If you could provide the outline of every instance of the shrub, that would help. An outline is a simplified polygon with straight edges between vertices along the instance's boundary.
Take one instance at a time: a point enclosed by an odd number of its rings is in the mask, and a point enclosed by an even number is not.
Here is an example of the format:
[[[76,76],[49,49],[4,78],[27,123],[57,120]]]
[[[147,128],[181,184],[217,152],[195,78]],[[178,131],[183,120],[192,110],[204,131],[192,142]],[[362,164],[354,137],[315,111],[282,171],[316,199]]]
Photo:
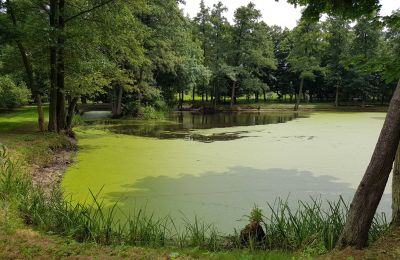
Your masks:
[[[11,109],[27,104],[30,96],[30,92],[27,88],[25,84],[23,83],[16,84],[11,77],[7,76],[4,76],[0,77],[0,107],[3,108]]]
[[[131,101],[133,102],[126,103],[123,107],[123,115],[126,117],[136,118],[149,120],[150,119],[159,119],[163,118],[163,112],[165,108],[161,108],[166,104],[161,102],[154,106],[150,105],[143,105],[138,101]]]
[[[131,117],[136,117],[138,116],[141,105],[139,101],[132,101],[125,104],[123,104],[122,111],[124,116]]]

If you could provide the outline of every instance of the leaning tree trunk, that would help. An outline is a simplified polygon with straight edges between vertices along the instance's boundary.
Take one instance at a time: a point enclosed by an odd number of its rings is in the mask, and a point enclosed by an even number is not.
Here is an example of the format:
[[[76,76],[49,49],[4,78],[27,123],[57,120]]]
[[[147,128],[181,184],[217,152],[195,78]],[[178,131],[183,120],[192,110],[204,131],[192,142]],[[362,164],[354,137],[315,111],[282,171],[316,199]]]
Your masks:
[[[303,92],[304,78],[301,78],[301,80],[298,94],[296,99],[296,103],[294,109],[294,111],[298,111],[300,103],[300,100]]]
[[[358,248],[362,248],[366,246],[368,238],[368,233],[372,223],[375,213],[385,189],[393,164],[400,139],[400,79],[390,104],[387,115],[376,146],[369,165],[359,186],[355,194],[348,213],[346,223],[338,242],[338,247],[342,248],[348,246],[354,246]]]
[[[50,53],[50,93],[49,116],[49,121],[48,130],[52,132],[56,132],[57,130],[57,92],[58,87],[57,86],[57,50],[56,35],[58,20],[58,5],[57,0],[50,0],[50,26],[52,30],[50,33],[51,34]]]
[[[37,105],[38,121],[38,127],[40,132],[44,132],[44,115],[42,103],[42,99],[38,88],[34,81],[34,76],[33,71],[32,64],[28,56],[25,48],[21,41],[17,38],[16,42],[18,47],[27,76],[28,86],[30,89]],[[7,7],[7,11],[10,15],[14,27],[17,27],[17,19],[15,15],[14,10],[11,5],[9,0],[6,1]]]
[[[400,226],[400,146],[399,146],[396,154],[393,171],[392,188],[392,220],[391,225],[394,226]]]

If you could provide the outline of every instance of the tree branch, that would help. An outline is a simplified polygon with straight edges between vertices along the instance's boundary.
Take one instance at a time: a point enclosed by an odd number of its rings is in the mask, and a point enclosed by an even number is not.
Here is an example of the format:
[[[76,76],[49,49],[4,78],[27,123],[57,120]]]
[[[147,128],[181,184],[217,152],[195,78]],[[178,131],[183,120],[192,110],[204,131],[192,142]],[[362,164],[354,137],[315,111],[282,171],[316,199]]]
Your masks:
[[[114,1],[118,1],[116,0],[105,0],[105,1],[89,9],[85,10],[82,11],[70,17],[65,19],[65,23],[66,23],[78,17],[87,13],[89,13],[97,9]]]

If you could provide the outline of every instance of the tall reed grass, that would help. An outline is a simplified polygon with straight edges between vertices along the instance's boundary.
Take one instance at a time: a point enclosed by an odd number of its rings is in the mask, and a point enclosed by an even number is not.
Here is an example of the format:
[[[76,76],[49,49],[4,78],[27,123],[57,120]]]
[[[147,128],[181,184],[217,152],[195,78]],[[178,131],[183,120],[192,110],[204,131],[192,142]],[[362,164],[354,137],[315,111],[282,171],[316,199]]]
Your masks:
[[[181,247],[196,247],[212,251],[241,248],[238,232],[231,236],[224,236],[219,233],[215,226],[202,222],[196,217],[192,220],[185,217],[183,221],[184,225],[177,225],[177,220],[167,216],[162,218],[149,213],[144,209],[138,210],[133,214],[125,217],[123,222],[119,216],[123,215],[118,206],[118,202],[111,207],[106,207],[97,194],[91,192],[92,198],[91,203],[75,203],[70,199],[66,199],[60,190],[55,189],[50,195],[38,187],[33,186],[29,178],[21,169],[16,162],[10,159],[4,146],[0,151],[0,199],[10,205],[15,205],[25,222],[43,231],[69,237],[81,242],[91,242],[108,245],[117,244],[158,247],[173,245]],[[322,251],[328,251],[334,248],[344,224],[348,207],[341,197],[337,202],[324,202],[320,199],[313,199],[309,202],[299,201],[298,207],[294,209],[289,206],[287,200],[277,199],[274,204],[268,204],[271,213],[267,216],[261,215],[261,210],[257,211],[258,220],[263,223],[266,234],[266,239],[262,244],[264,249],[293,250],[300,250],[306,248],[316,248]],[[383,214],[376,217],[370,231],[370,240],[376,240],[389,227]]]

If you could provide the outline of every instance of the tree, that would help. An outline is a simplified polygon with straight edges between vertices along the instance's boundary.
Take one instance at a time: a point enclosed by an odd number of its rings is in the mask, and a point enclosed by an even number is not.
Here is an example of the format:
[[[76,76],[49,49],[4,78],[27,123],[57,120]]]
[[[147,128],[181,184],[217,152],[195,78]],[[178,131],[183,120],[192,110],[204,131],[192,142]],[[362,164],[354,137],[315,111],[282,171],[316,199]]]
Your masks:
[[[25,70],[28,88],[30,89],[33,96],[35,100],[37,105],[38,121],[38,125],[39,131],[43,132],[45,128],[44,123],[44,114],[42,104],[42,97],[41,92],[34,74],[33,64],[28,51],[24,42],[20,34],[23,33],[18,22],[17,12],[16,9],[23,9],[27,8],[26,3],[22,2],[17,6],[15,2],[11,2],[10,0],[6,0],[3,4],[0,0],[0,8],[4,8],[7,12],[9,16],[12,26],[8,29],[13,32],[12,42],[13,40],[17,47]],[[29,18],[29,21],[32,25],[33,20]],[[22,21],[26,22],[25,19]],[[27,36],[26,34],[23,36]]]
[[[384,79],[388,82],[392,82],[399,78],[400,78],[400,10],[398,10],[391,15],[392,16],[386,18],[385,21],[387,27],[386,42],[381,62],[383,66],[382,70]],[[394,226],[400,226],[400,151],[398,147],[397,151],[393,169],[392,190],[392,220],[391,224]]]
[[[227,93],[226,88],[225,80],[226,78],[223,72],[223,67],[226,66],[227,58],[227,50],[226,46],[229,46],[229,32],[230,26],[223,14],[228,10],[220,1],[216,5],[214,5],[210,15],[210,23],[211,27],[209,39],[210,43],[210,54],[209,65],[213,73],[212,78],[213,92],[214,100],[213,104],[214,108],[215,108],[220,99],[221,93]]]
[[[205,5],[204,0],[201,0],[200,5],[200,11],[194,19],[194,21],[196,28],[196,33],[197,37],[200,41],[203,55],[203,66],[207,66],[210,62],[210,55],[209,51],[210,47],[210,32],[211,28],[210,19],[210,10]],[[204,81],[204,85],[200,86],[200,92],[204,100],[204,92],[208,100],[208,88]],[[194,102],[195,90],[195,85],[193,85],[193,100]]]
[[[334,17],[330,16],[324,26],[326,34],[325,33],[326,40],[329,44],[326,50],[324,59],[323,59],[326,63],[326,80],[328,84],[336,89],[335,96],[335,107],[339,107],[339,91],[342,86],[343,88],[343,80],[345,76],[346,72],[344,58],[349,56],[350,33],[349,22],[339,17]]]
[[[383,194],[388,178],[390,174],[400,138],[400,79],[390,104],[386,119],[369,165],[352,201],[345,226],[338,243],[338,247],[355,246],[360,248],[366,246],[368,237],[368,232],[370,227],[376,210]],[[321,13],[338,14],[347,17],[353,18],[370,14],[379,9],[379,0],[359,1],[331,0],[322,2],[317,0],[290,0],[289,2],[295,4],[305,5],[306,9],[302,14],[313,19],[318,19]]]
[[[282,100],[283,96],[289,94],[291,101],[294,93],[293,82],[297,80],[298,76],[294,73],[288,60],[289,54],[290,54],[294,44],[293,39],[290,35],[291,31],[287,29],[288,28],[283,29],[277,26],[269,27],[268,35],[271,37],[274,47],[275,58],[277,61],[277,69],[269,72],[266,77],[263,81],[267,83],[272,91],[273,91],[278,95],[278,99]],[[265,92],[264,94],[264,100],[266,100]]]
[[[303,94],[304,83],[305,79],[314,80],[318,73],[322,73],[323,69],[321,66],[321,60],[322,54],[326,45],[323,39],[322,31],[317,23],[310,23],[303,21],[294,29],[291,36],[293,39],[293,47],[288,57],[289,62],[293,71],[299,75],[300,83],[299,90],[296,99],[294,110],[297,111]]]
[[[232,43],[230,57],[228,64],[234,68],[236,76],[232,77],[231,92],[231,107],[235,104],[238,93],[243,92],[249,92],[249,89],[245,89],[247,85],[240,84],[240,79],[251,78],[255,79],[262,76],[263,69],[267,68],[274,69],[276,68],[273,50],[273,45],[271,40],[267,35],[267,26],[263,23],[259,22],[261,15],[260,11],[256,9],[254,3],[249,3],[247,6],[239,7],[235,12],[234,20],[235,24],[232,29]]]

